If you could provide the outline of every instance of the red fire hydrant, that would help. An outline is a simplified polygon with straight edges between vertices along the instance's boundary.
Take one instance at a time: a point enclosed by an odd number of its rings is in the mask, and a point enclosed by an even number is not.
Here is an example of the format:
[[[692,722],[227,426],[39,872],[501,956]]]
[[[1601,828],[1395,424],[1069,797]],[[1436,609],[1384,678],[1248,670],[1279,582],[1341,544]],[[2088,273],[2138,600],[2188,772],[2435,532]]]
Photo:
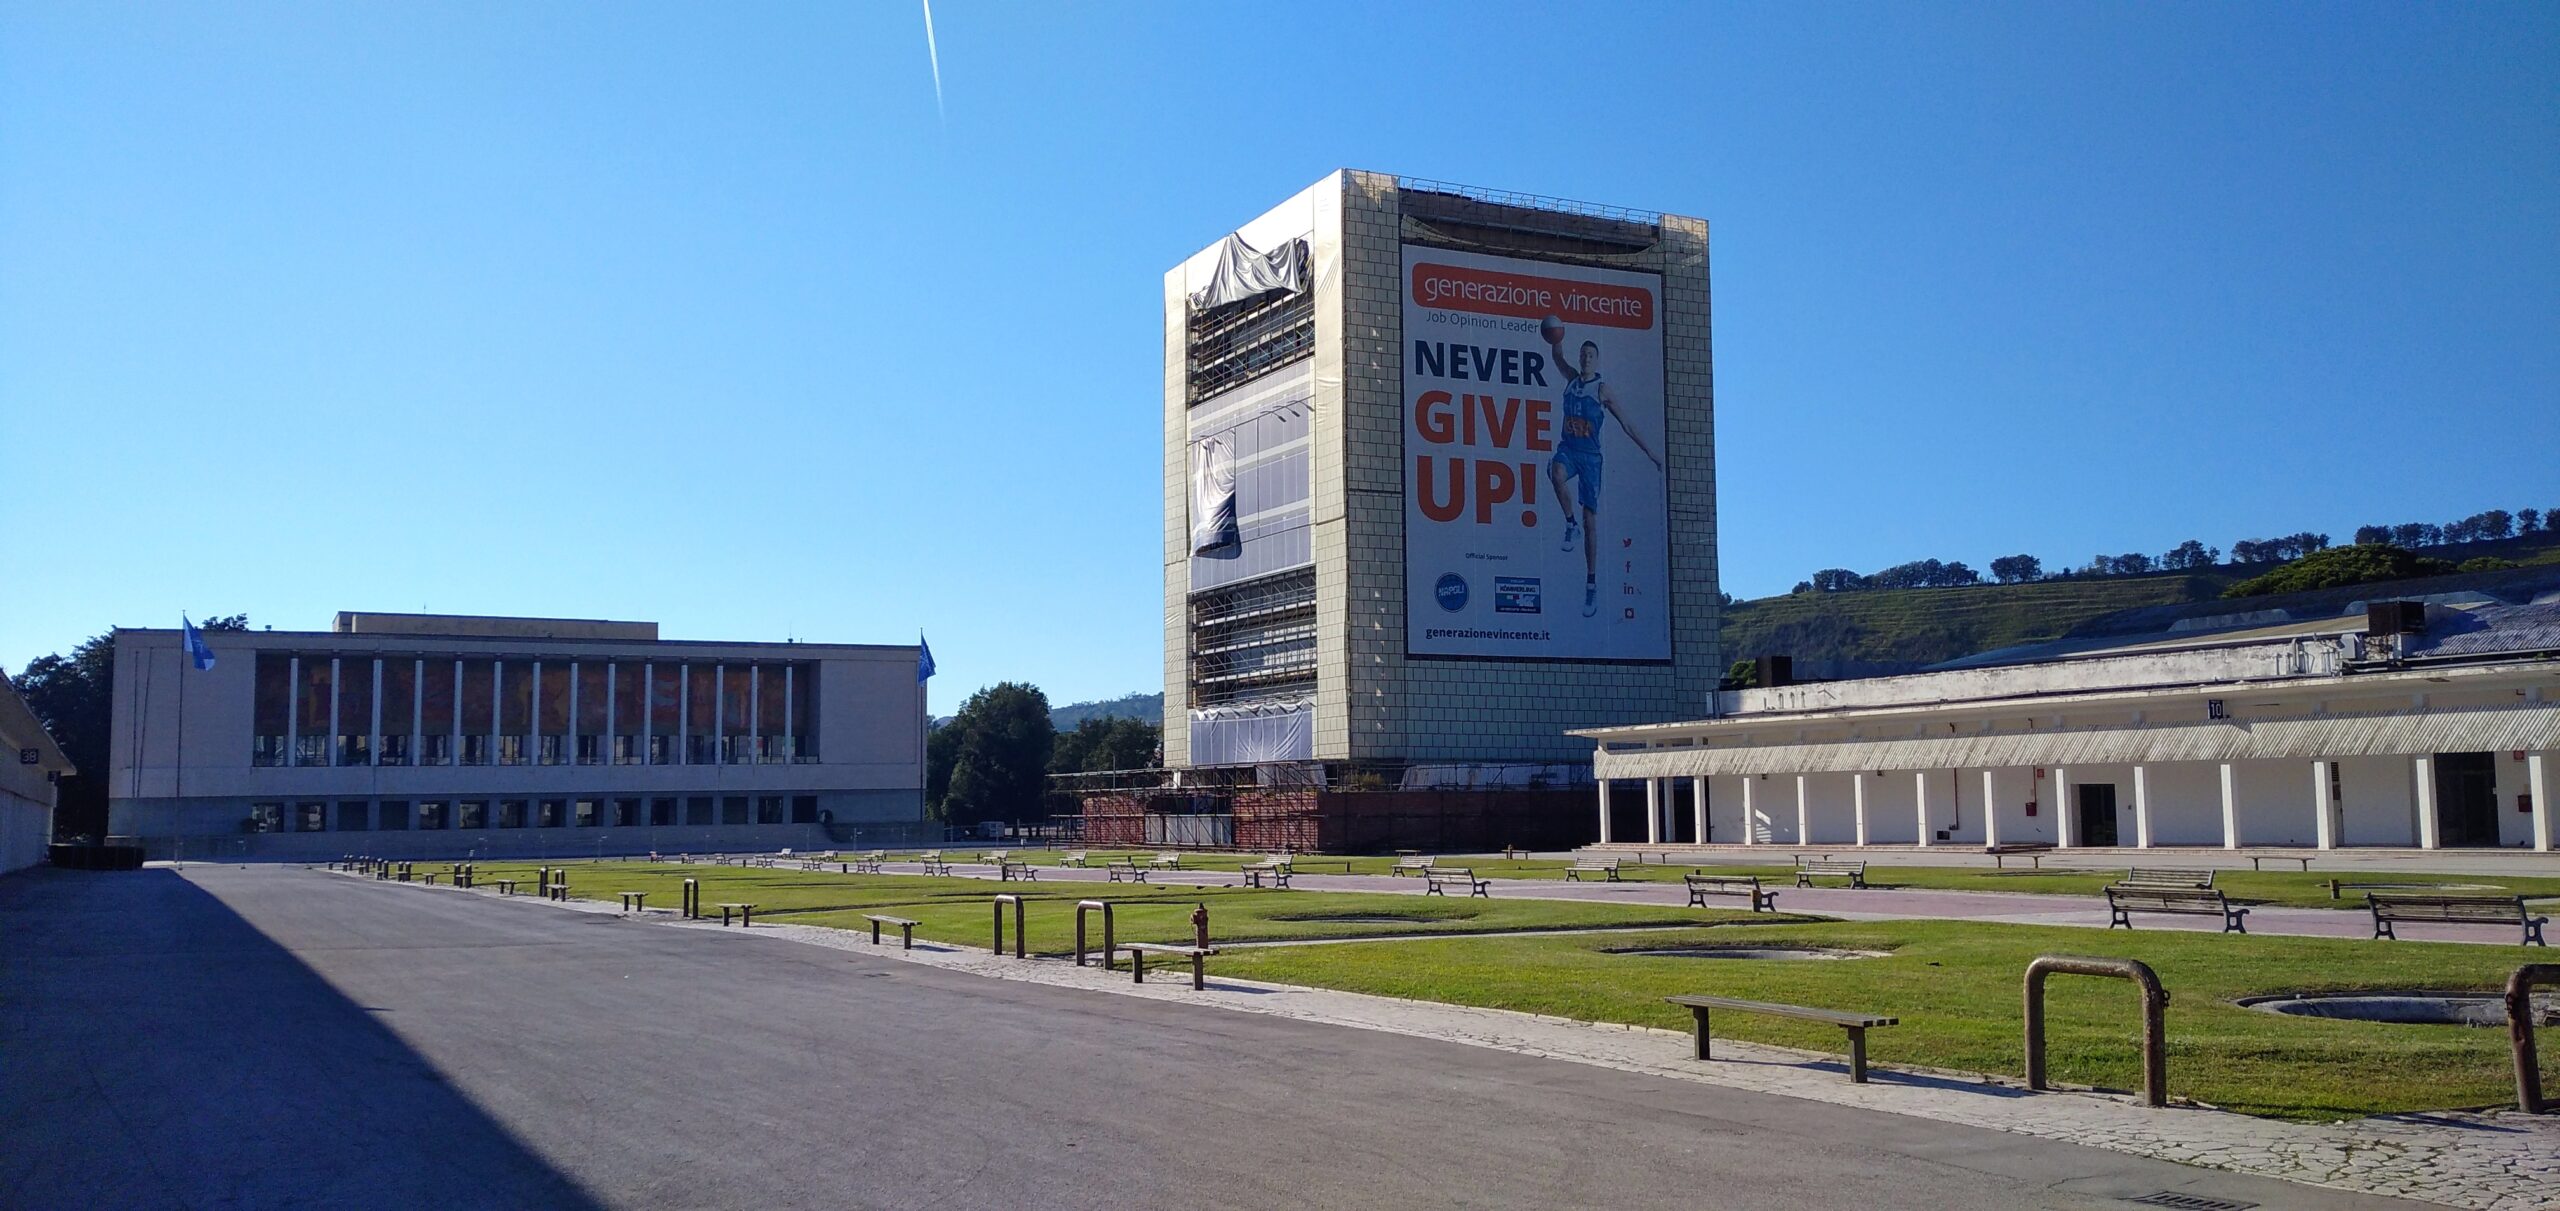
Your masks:
[[[1204,902],[1197,905],[1191,919],[1195,932],[1195,945],[1202,948],[1209,947],[1209,915]]]

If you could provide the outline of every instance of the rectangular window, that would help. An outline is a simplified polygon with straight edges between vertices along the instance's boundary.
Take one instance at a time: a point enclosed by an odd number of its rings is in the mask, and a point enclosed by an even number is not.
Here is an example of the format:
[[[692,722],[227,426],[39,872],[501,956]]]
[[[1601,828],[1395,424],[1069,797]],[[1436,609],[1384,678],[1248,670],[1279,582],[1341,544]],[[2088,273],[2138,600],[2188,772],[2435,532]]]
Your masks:
[[[707,826],[716,823],[714,812],[714,800],[707,796],[695,796],[686,798],[686,825],[691,826]]]
[[[525,661],[499,661],[497,673],[499,684],[499,713],[495,730],[500,738],[499,761],[500,765],[518,765],[528,763],[533,749],[532,739],[535,729],[532,713],[533,695],[532,663]]]
[[[381,741],[376,762],[388,766],[406,766],[412,762],[412,737],[417,721],[417,661],[412,658],[388,658],[383,661],[380,689],[381,709]]]
[[[672,826],[676,823],[678,801],[674,798],[662,797],[649,800],[649,825],[654,826]]]
[[[452,826],[447,803],[440,801],[421,801],[418,805],[417,826],[419,830],[446,830]]]
[[[601,764],[606,748],[604,742],[608,729],[607,719],[609,699],[606,661],[584,661],[578,667],[579,701],[577,715],[578,763],[582,765]]]
[[[714,732],[716,708],[713,665],[686,665],[685,708],[687,712],[687,763],[692,764],[717,764],[718,743]]]
[[[497,765],[521,765],[526,763],[527,758],[526,743],[527,737],[517,734],[502,734],[496,738]]]
[[[370,804],[363,800],[344,800],[337,803],[337,830],[342,831],[370,831],[371,827],[369,808]]]
[[[498,800],[497,827],[501,829],[519,829],[526,826],[529,813],[529,801],[520,799]]]
[[[464,830],[476,830],[487,829],[489,822],[488,801],[470,800],[457,803],[457,828]]]
[[[538,737],[538,747],[536,753],[536,763],[546,765],[556,765],[565,763],[563,747],[566,737],[557,735],[544,735]]]
[[[636,827],[640,825],[642,800],[635,798],[618,798],[613,801],[613,827]]]
[[[340,660],[338,707],[336,726],[337,765],[362,766],[371,764],[371,735],[373,711],[373,662],[371,656],[347,656]]]
[[[328,657],[302,657],[296,711],[297,737],[293,763],[297,765],[320,766],[328,764],[333,715],[331,664]]]
[[[651,743],[649,747],[649,764],[670,764],[675,758],[675,744],[684,721],[680,709],[680,665],[660,664],[650,666],[648,692],[650,700]]]
[[[744,825],[751,822],[749,798],[742,796],[723,796],[722,801],[722,816],[721,823],[725,825]]]
[[[580,765],[596,765],[602,762],[601,736],[582,732],[576,739],[576,763]]]
[[[799,824],[818,823],[818,801],[816,796],[803,795],[791,797],[791,822]]]
[[[282,833],[284,826],[284,805],[279,802],[262,802],[251,805],[250,830],[257,833]]]
[[[743,764],[753,760],[748,746],[753,700],[750,691],[750,665],[725,666],[719,691],[722,713],[720,732],[722,743],[720,761],[724,764]]]
[[[788,763],[791,758],[785,735],[789,702],[786,684],[786,668],[779,665],[759,666],[754,690],[757,700],[755,717],[759,733],[754,744],[755,760],[761,763]]]
[[[494,705],[495,669],[493,661],[467,660],[462,663],[459,710],[463,735],[462,762],[465,766],[487,765],[491,759],[489,740],[495,729]]]
[[[292,680],[290,658],[286,655],[261,653],[256,658],[254,682],[252,765],[257,766],[282,766],[286,760],[286,740],[291,714]]]
[[[567,801],[560,799],[543,799],[538,801],[537,826],[544,828],[557,828],[565,826],[567,822]]]
[[[613,721],[613,764],[640,764],[643,749],[642,736],[648,723],[642,683],[642,666],[635,663],[621,663],[616,666]]]
[[[430,659],[425,661],[422,679],[423,701],[420,724],[423,739],[419,764],[441,766],[453,764],[456,756],[453,735],[456,723],[457,691],[454,662],[448,660]]]
[[[815,763],[818,759],[818,732],[815,707],[818,683],[818,665],[809,663],[795,666],[791,713],[793,741],[792,759],[799,763]]]
[[[784,798],[780,796],[759,796],[756,801],[756,824],[780,824],[784,822]]]
[[[323,802],[297,802],[295,806],[295,832],[313,832],[326,831],[326,814],[327,804]]]
[[[567,739],[570,721],[571,667],[566,661],[548,661],[540,664],[536,758],[538,763],[547,765],[562,764],[568,760]]]
[[[384,800],[377,806],[377,828],[381,830],[394,831],[407,830],[410,826],[410,802],[403,800]]]

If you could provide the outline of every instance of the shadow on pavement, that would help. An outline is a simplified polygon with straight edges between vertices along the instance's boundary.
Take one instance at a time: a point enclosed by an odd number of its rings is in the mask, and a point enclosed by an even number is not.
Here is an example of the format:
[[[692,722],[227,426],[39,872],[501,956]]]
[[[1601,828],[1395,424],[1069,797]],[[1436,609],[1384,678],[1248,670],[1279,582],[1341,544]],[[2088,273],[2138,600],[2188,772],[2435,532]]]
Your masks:
[[[588,1209],[602,1205],[467,1098],[380,1021],[378,1010],[355,1004],[216,898],[169,869],[99,874],[38,869],[0,879],[0,1133],[0,1203],[16,1206],[348,1206],[509,1205]]]

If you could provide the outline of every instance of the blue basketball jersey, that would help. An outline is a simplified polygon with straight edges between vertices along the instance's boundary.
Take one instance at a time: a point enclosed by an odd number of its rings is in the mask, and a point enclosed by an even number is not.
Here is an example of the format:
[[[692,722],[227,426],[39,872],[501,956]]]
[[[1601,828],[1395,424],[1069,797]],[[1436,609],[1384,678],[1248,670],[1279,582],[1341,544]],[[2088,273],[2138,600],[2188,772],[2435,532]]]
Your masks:
[[[1596,373],[1586,377],[1571,379],[1566,386],[1563,397],[1563,433],[1559,444],[1561,448],[1579,451],[1598,452],[1601,448],[1599,438],[1607,414],[1598,394],[1602,376]]]

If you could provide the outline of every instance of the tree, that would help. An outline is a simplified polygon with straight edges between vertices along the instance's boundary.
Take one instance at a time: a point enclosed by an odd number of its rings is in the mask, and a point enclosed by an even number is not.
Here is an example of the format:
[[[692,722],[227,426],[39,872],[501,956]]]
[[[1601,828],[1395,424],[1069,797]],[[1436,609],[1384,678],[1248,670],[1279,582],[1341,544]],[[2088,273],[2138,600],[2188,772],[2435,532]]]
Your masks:
[[[2200,540],[2190,539],[2160,557],[2160,567],[2172,570],[2184,570],[2211,567],[2219,562],[2221,553],[2218,549],[2206,547]]]
[[[2153,562],[2150,556],[2140,553],[2129,553],[2115,557],[2113,565],[2117,575],[2136,575],[2148,573],[2153,570]]]
[[[2453,571],[2455,566],[2444,560],[2416,556],[2401,547],[2379,544],[2361,544],[2316,552],[2297,561],[2230,587],[2222,594],[2226,598],[2244,598],[2442,574]]]
[[[2391,544],[2404,549],[2440,545],[2443,540],[2442,527],[2428,523],[2406,523],[2392,527]]]
[[[1155,768],[1161,735],[1159,726],[1140,720],[1117,717],[1090,717],[1080,721],[1072,731],[1058,734],[1047,769],[1052,774]]]
[[[2517,532],[2521,535],[2529,535],[2541,531],[2542,515],[2538,509],[2526,508],[2516,512]]]
[[[975,692],[943,730],[955,731],[948,782],[934,812],[946,824],[970,825],[982,821],[1022,818],[1042,814],[1046,774],[1056,737],[1045,695],[1035,686],[1007,681]]]
[[[2505,510],[2493,509],[2477,515],[2475,519],[2475,530],[2479,538],[2486,540],[2497,540],[2513,537],[2515,518]]]
[[[2359,545],[2387,544],[2392,538],[2392,527],[2380,525],[2359,526],[2354,535],[2354,544]]]
[[[1751,659],[1742,659],[1731,663],[1719,689],[1730,690],[1753,688],[1758,685],[1758,662]]]
[[[1816,592],[1835,592],[1850,591],[1867,587],[1864,578],[1847,569],[1833,568],[1816,571],[1809,582]]]
[[[2040,579],[2043,574],[2040,562],[2035,556],[2022,554],[1994,558],[1989,564],[1990,570],[2000,584],[2013,584]]]

